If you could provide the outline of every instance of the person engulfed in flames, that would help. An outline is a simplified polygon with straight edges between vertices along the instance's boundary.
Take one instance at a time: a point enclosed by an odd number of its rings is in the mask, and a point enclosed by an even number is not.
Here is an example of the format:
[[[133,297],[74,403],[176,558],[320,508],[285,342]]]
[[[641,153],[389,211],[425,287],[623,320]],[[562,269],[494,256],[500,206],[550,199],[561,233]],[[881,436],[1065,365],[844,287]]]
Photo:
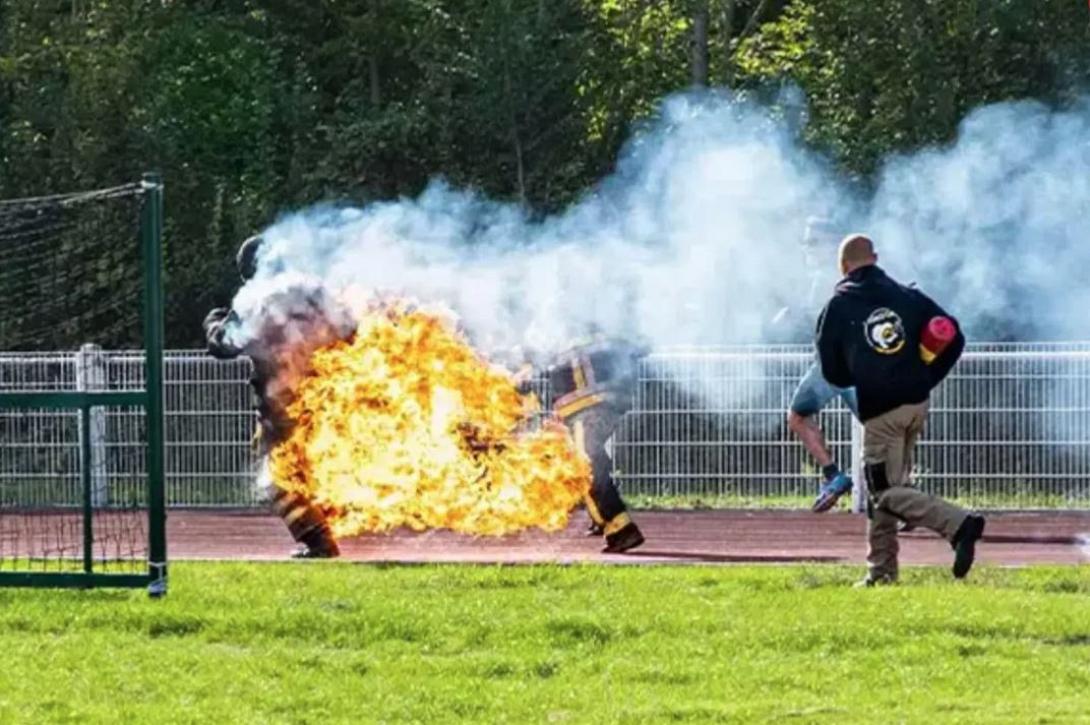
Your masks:
[[[592,467],[592,485],[586,500],[587,509],[592,521],[591,534],[605,536],[607,553],[618,553],[640,546],[645,538],[630,516],[613,479],[613,463],[605,445],[618,427],[624,414],[632,407],[634,389],[637,382],[638,360],[648,353],[647,349],[622,340],[609,338],[595,332],[590,338],[557,357],[547,371],[555,413],[571,430],[577,446],[582,449],[589,459]]]
[[[260,454],[267,478],[269,452],[292,433],[294,422],[287,410],[296,396],[296,388],[307,372],[310,358],[314,351],[335,341],[350,339],[356,327],[349,312],[333,302],[328,292],[317,283],[302,279],[268,296],[254,314],[248,314],[245,325],[235,309],[215,308],[205,317],[204,326],[209,354],[221,360],[247,356],[252,362],[251,384],[258,416],[258,428],[254,438],[255,449]],[[339,556],[339,549],[323,511],[302,493],[287,490],[268,479],[266,485],[275,511],[282,518],[293,538],[300,545],[292,555],[297,558],[331,558]],[[256,236],[245,240],[236,259],[242,282],[248,282],[256,273],[258,252],[263,238]]]

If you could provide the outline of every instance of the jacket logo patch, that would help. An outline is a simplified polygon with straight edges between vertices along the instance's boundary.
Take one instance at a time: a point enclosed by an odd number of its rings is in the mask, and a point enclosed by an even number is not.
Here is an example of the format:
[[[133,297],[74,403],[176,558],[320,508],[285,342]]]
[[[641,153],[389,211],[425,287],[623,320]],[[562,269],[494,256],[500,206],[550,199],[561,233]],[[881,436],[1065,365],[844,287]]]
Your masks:
[[[902,321],[898,314],[887,308],[879,308],[871,313],[864,323],[864,334],[870,347],[880,354],[889,355],[896,354],[904,347],[906,338]]]

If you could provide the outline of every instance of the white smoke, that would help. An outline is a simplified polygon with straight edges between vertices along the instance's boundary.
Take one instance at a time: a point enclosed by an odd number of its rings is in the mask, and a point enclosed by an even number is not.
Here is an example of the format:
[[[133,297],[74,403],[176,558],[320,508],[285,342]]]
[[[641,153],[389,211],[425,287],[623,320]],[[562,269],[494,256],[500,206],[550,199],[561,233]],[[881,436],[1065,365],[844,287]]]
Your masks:
[[[246,323],[246,307],[299,275],[320,280],[332,289],[352,287],[398,293],[452,305],[477,343],[486,349],[529,347],[545,353],[594,326],[611,333],[641,336],[655,346],[769,341],[777,333],[770,321],[785,304],[801,311],[792,335],[802,342],[817,310],[806,299],[811,275],[800,243],[808,215],[833,216],[848,231],[868,231],[876,241],[883,266],[898,279],[915,281],[962,321],[970,337],[1086,337],[1090,286],[1083,271],[1090,261],[1086,222],[1090,208],[1090,103],[1059,113],[1029,101],[980,108],[964,120],[955,144],[892,159],[882,170],[872,198],[852,197],[826,161],[800,143],[794,131],[770,110],[720,92],[667,98],[655,120],[626,144],[615,172],[566,212],[532,221],[521,209],[436,181],[417,198],[353,208],[321,206],[289,214],[264,231],[257,276],[241,290],[235,306]],[[822,289],[830,293],[835,279],[835,248],[829,246]]]
[[[1090,322],[1086,314],[1090,284],[1085,272],[1090,262],[1090,104],[1086,99],[1069,111],[1057,112],[1030,101],[999,104],[978,109],[961,122],[957,142],[948,148],[928,150],[891,160],[885,167],[865,225],[904,276],[915,276],[923,288],[943,300],[975,339],[1085,339],[1090,331]]]

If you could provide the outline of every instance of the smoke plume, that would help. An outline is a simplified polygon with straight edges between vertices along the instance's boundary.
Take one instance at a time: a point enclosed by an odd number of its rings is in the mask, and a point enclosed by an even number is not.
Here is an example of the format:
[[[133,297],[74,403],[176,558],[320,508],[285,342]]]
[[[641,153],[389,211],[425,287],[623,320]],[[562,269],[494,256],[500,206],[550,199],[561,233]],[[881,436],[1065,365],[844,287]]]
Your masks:
[[[641,336],[656,347],[779,341],[807,341],[816,313],[836,282],[834,242],[815,252],[808,263],[801,242],[808,216],[829,216],[844,231],[866,231],[875,239],[883,265],[896,279],[915,282],[960,319],[970,339],[1052,339],[1090,336],[1087,223],[1090,200],[1090,102],[1059,112],[1029,101],[982,107],[963,120],[955,143],[888,159],[870,196],[851,194],[827,161],[801,143],[794,128],[770,109],[718,92],[667,98],[656,116],[624,147],[615,172],[564,213],[534,221],[519,208],[435,181],[418,197],[354,208],[325,205],[287,214],[265,231],[256,275],[234,301],[244,323],[240,335],[253,334],[248,315],[276,288],[309,277],[335,289],[377,290],[451,304],[476,343],[488,351],[518,347],[548,354],[593,326],[610,333]]]

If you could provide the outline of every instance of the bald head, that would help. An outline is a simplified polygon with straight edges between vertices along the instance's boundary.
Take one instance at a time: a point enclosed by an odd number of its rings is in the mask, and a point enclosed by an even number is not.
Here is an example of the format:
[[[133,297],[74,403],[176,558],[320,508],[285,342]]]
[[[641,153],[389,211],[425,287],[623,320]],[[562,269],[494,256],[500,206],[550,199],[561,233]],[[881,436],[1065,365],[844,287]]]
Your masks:
[[[839,247],[839,263],[842,274],[847,275],[859,268],[875,264],[877,259],[872,240],[862,234],[850,234],[842,240]]]

